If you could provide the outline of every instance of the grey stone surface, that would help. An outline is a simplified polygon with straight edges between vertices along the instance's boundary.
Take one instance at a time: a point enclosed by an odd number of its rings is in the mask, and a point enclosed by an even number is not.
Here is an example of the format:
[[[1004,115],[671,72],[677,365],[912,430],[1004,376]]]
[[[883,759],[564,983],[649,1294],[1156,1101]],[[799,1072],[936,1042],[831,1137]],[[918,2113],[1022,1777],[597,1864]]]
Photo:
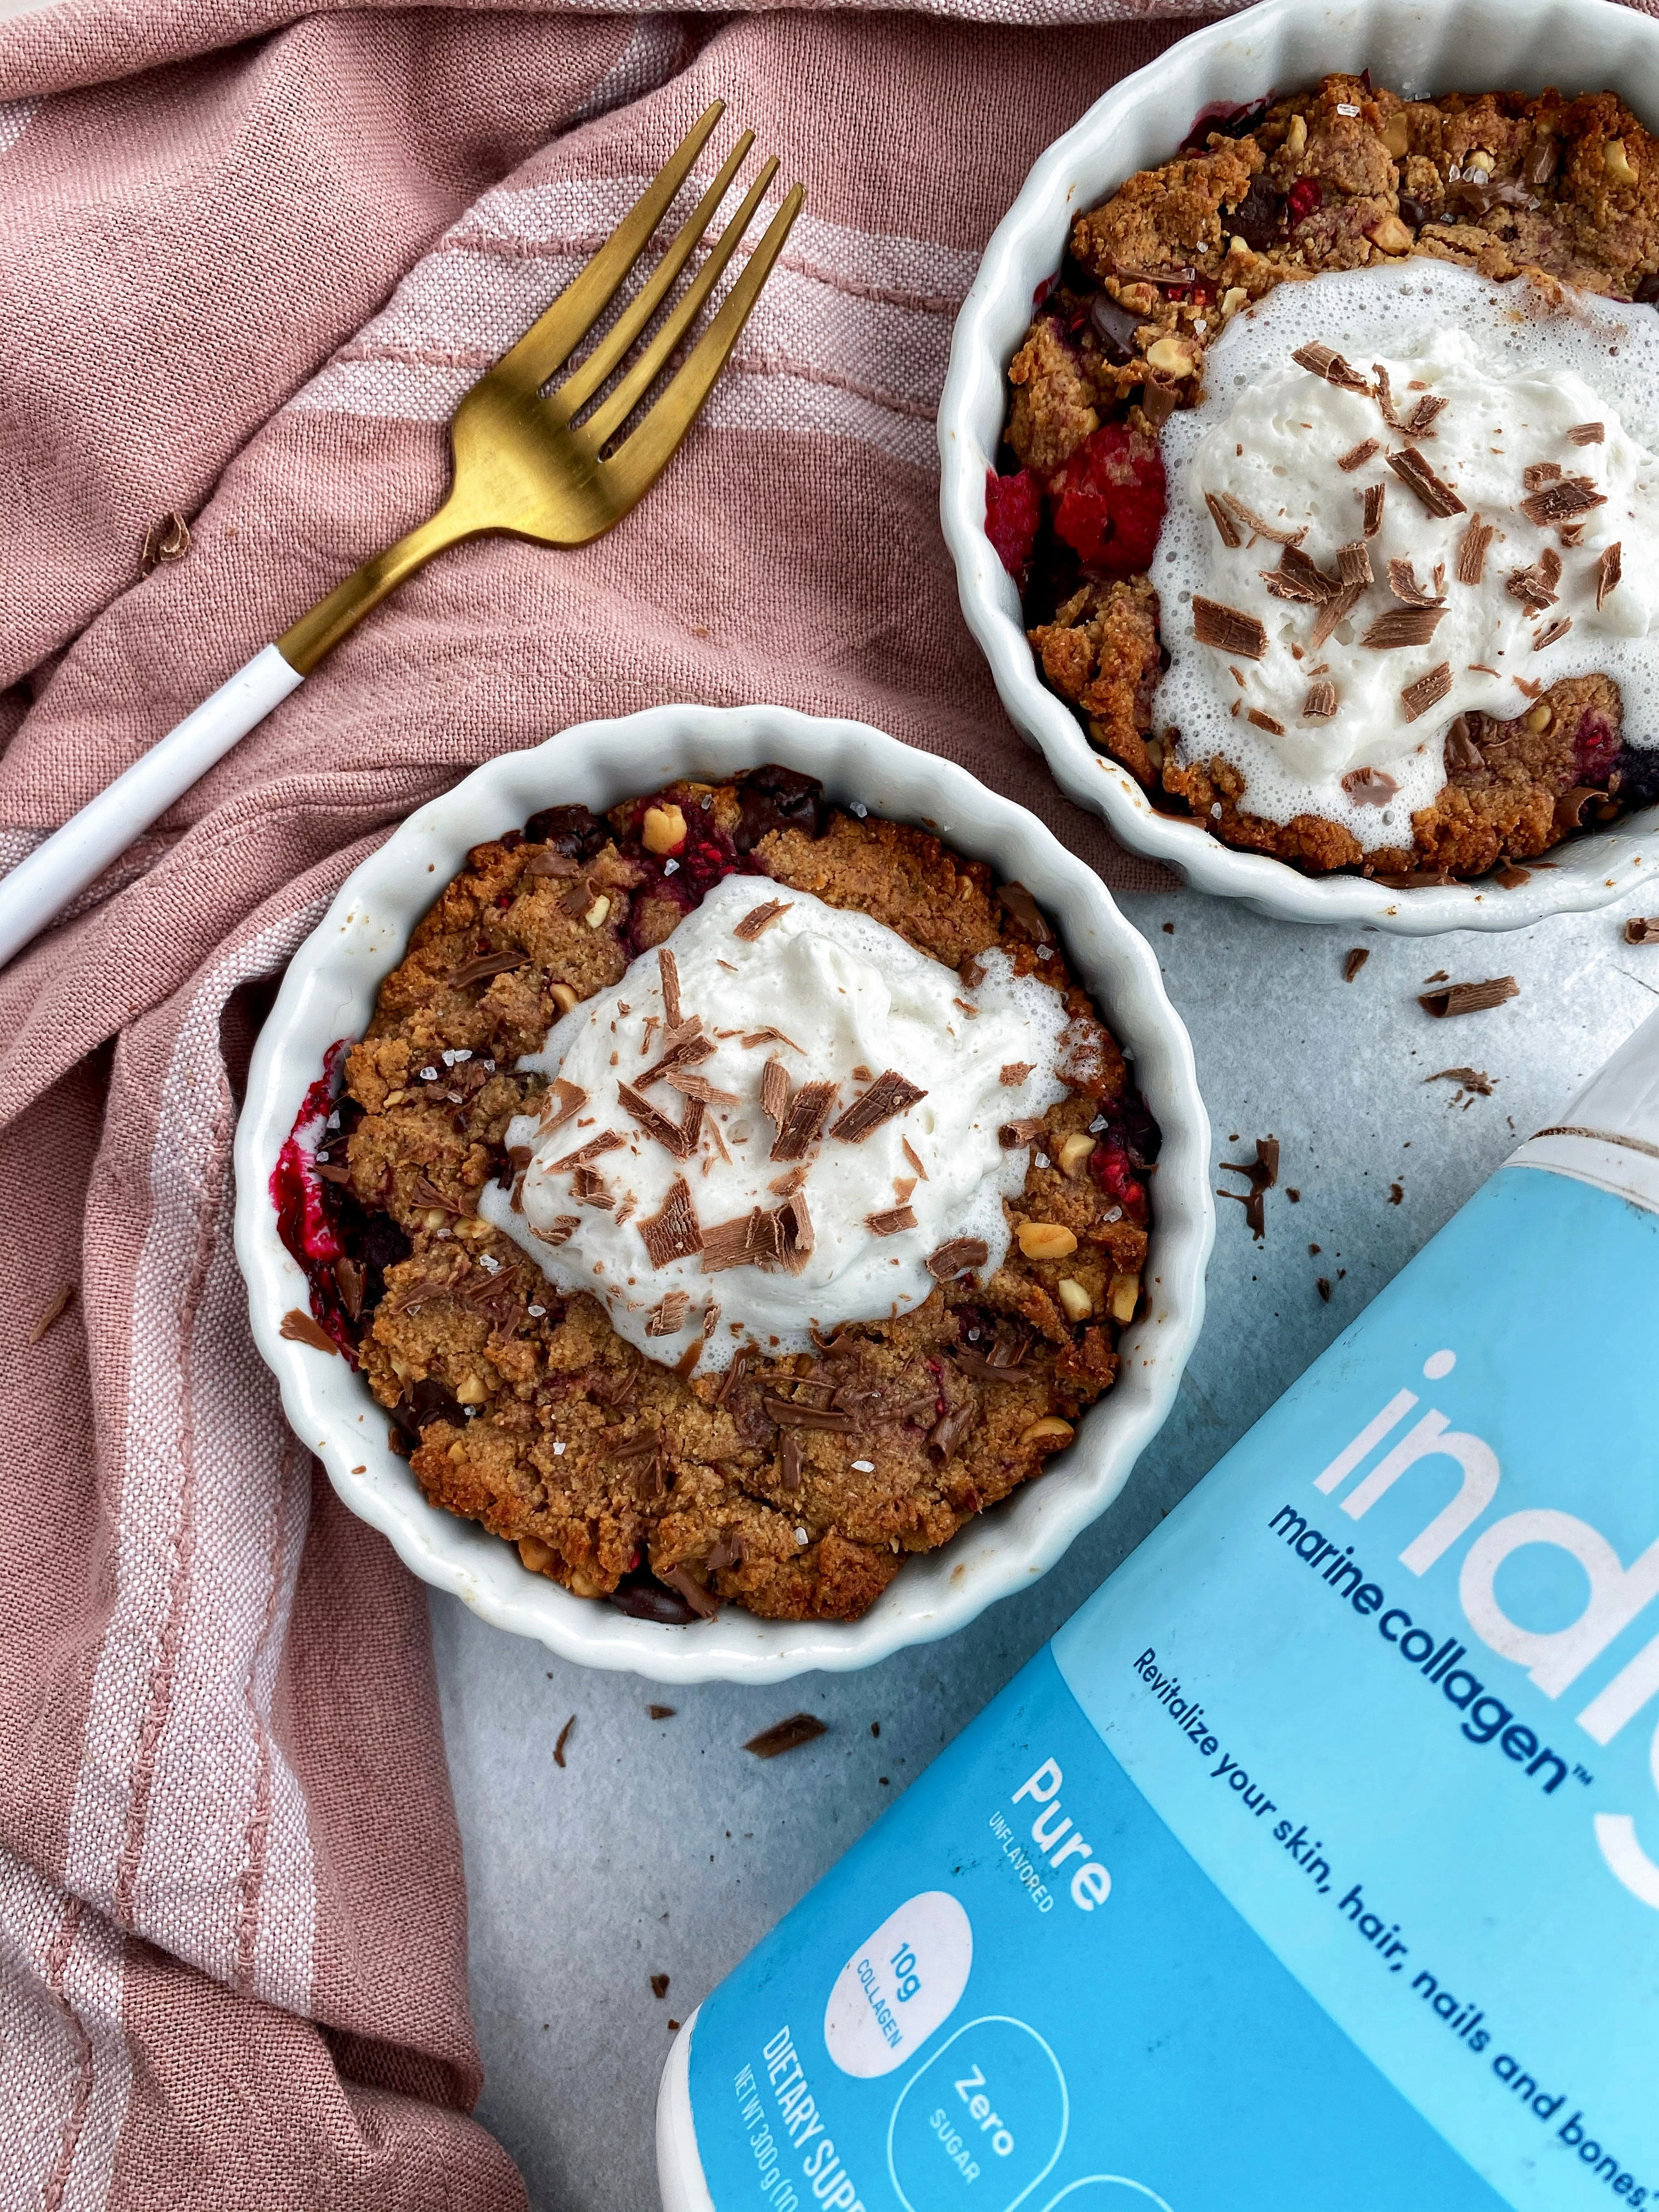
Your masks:
[[[1222,1201],[1206,1328],[1173,1415],[1114,1507],[1047,1578],[955,1638],[852,1676],[810,1675],[771,1690],[659,1690],[632,1677],[585,1672],[483,1625],[449,1598],[434,1597],[432,1611],[446,1729],[471,1885],[471,1991],[488,2078],[480,2114],[520,2161],[536,2212],[647,2212],[657,2203],[652,2143],[655,2087],[671,2030],[921,1769],[1528,1133],[1557,1117],[1577,1087],[1659,1001],[1659,952],[1625,945],[1620,910],[1554,921],[1516,935],[1401,940],[1285,927],[1188,892],[1124,902],[1159,952],[1172,998],[1190,1027],[1220,1158],[1250,1159],[1255,1136],[1274,1134],[1282,1145],[1281,1186],[1267,1198],[1266,1243],[1252,1243],[1239,1206]],[[1440,968],[1463,980],[1514,972],[1522,995],[1490,1013],[1438,1023],[1421,1012],[1415,995]],[[827,1721],[827,1735],[769,1765],[740,1749],[760,1727],[804,1708]],[[1495,1091],[1459,1104],[1454,1083],[1425,1080],[1451,1064],[1487,1071]],[[1371,957],[1352,984],[1340,976],[1344,951],[1362,941]],[[561,1729],[574,1715],[562,1771],[552,1758]],[[665,2001],[653,1997],[652,1974],[671,1977]],[[674,1705],[672,1719],[647,1718],[651,1701]]]

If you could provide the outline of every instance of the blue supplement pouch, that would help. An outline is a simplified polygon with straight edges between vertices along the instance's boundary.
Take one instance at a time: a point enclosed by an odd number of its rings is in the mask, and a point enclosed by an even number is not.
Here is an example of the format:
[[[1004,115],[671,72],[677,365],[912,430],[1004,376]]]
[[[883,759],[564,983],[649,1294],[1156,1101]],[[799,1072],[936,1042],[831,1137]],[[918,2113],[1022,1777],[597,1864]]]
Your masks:
[[[658,2155],[666,2212],[1572,2212],[1659,2204],[1659,1017],[1638,1033],[1556,1127],[1533,1139],[1459,1213],[687,2024],[664,2075]]]

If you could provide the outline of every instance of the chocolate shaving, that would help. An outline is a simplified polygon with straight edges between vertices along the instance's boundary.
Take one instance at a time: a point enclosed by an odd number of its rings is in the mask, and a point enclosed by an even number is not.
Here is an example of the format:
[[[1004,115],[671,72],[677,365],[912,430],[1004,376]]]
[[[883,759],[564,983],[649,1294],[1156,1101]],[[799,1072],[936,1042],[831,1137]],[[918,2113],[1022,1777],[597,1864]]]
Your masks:
[[[617,1132],[607,1129],[585,1143],[580,1147],[552,1164],[547,1171],[550,1174],[563,1173],[586,1165],[592,1160],[623,1146],[627,1140]]]
[[[1328,677],[1313,679],[1309,685],[1301,712],[1305,719],[1318,720],[1330,720],[1337,714],[1339,701],[1337,687]]]
[[[315,1171],[319,1179],[341,1186],[349,1185],[352,1179],[350,1168],[343,1164],[331,1162],[319,1162],[315,1164]]]
[[[77,1294],[77,1286],[72,1282],[62,1286],[33,1324],[27,1340],[31,1346],[40,1344],[69,1310]],[[361,1309],[361,1301],[357,1311],[353,1311],[348,1304],[350,1317],[356,1320]]]
[[[703,1237],[690,1187],[683,1176],[677,1176],[670,1186],[658,1213],[639,1224],[639,1232],[653,1267],[661,1268],[677,1259],[692,1256],[703,1249]]]
[[[744,1034],[739,1041],[744,1049],[752,1049],[765,1042],[780,1042],[796,1051],[804,1049],[776,1029],[769,1026],[755,1031]]]
[[[1407,559],[1392,557],[1388,562],[1389,586],[1395,596],[1407,605],[1422,608],[1438,607],[1443,604],[1443,592],[1428,592],[1415,580],[1413,562]]]
[[[1541,651],[1559,641],[1571,631],[1573,626],[1573,617],[1567,616],[1553,622],[1534,639],[1532,647],[1534,653]]]
[[[716,1391],[714,1402],[717,1408],[724,1407],[731,1392],[743,1378],[757,1355],[756,1349],[751,1344],[745,1344],[738,1347]]]
[[[796,1429],[784,1431],[781,1438],[780,1471],[781,1486],[787,1492],[797,1492],[802,1486],[805,1453],[800,1434]]]
[[[1343,965],[1343,980],[1346,982],[1352,982],[1369,960],[1370,954],[1369,948],[1356,947],[1350,950],[1345,956]]]
[[[1034,1070],[1035,1063],[1014,1062],[1003,1065],[1000,1072],[1000,1083],[1005,1087],[1017,1087],[1024,1083]]]
[[[1338,548],[1337,558],[1340,582],[1345,589],[1369,586],[1375,580],[1367,545],[1363,539],[1359,541],[1352,541]]]
[[[1149,429],[1155,433],[1164,425],[1177,408],[1179,395],[1173,388],[1150,378],[1143,387],[1141,410]]]
[[[1449,662],[1443,662],[1402,690],[1401,695],[1407,721],[1413,721],[1449,694],[1453,682]]]
[[[930,1179],[924,1164],[907,1137],[901,1137],[901,1148],[908,1164],[915,1170],[919,1179],[924,1181]]]
[[[963,1237],[949,1240],[938,1248],[925,1261],[928,1271],[938,1281],[947,1282],[960,1273],[983,1267],[988,1258],[988,1247],[983,1239]]]
[[[1000,1125],[998,1132],[999,1144],[1003,1150],[1014,1150],[1030,1144],[1041,1134],[1044,1127],[1043,1117],[1030,1115]]]
[[[415,1203],[424,1207],[440,1210],[455,1218],[461,1218],[470,1211],[466,1204],[447,1194],[422,1171],[417,1174],[411,1187],[411,1196]]]
[[[1605,440],[1605,425],[1601,422],[1589,422],[1573,426],[1567,430],[1566,436],[1571,442],[1580,447],[1602,443]]]
[[[792,1427],[843,1432],[850,1431],[854,1425],[851,1413],[831,1407],[816,1407],[769,1394],[762,1395],[764,1409],[781,1429]]]
[[[731,934],[743,941],[754,941],[784,912],[788,910],[792,902],[773,899],[749,911],[733,928]]]
[[[700,1620],[711,1620],[718,1616],[720,1607],[718,1599],[696,1581],[684,1566],[677,1565],[660,1570],[658,1578],[681,1596]]]
[[[1365,588],[1363,583],[1357,581],[1346,584],[1338,596],[1321,610],[1309,641],[1309,649],[1316,652],[1329,640],[1341,623],[1352,614],[1363,599]]]
[[[459,988],[522,966],[530,956],[521,949],[483,955],[470,960],[451,972],[447,980],[451,988]]]
[[[656,1062],[635,1078],[635,1088],[641,1092],[675,1069],[695,1066],[712,1057],[719,1050],[714,1040],[702,1034],[700,1017],[693,1017],[677,1031],[665,1030],[665,1042],[668,1048]]]
[[[682,1018],[677,960],[670,949],[665,945],[657,950],[666,1027],[671,1031],[682,1028]]]
[[[702,1273],[715,1273],[732,1267],[774,1262],[781,1257],[781,1238],[777,1217],[755,1207],[748,1215],[702,1229]]]
[[[1216,1194],[1241,1203],[1254,1238],[1258,1242],[1265,1241],[1265,1193],[1277,1185],[1280,1152],[1279,1141],[1271,1136],[1255,1139],[1256,1158],[1253,1163],[1218,1163],[1223,1171],[1237,1173],[1249,1179],[1249,1194],[1218,1189]]]
[[[1431,437],[1436,434],[1431,427],[1435,420],[1449,404],[1448,398],[1442,395],[1429,394],[1419,399],[1411,416],[1402,426],[1406,434],[1419,439]]]
[[[1198,642],[1251,660],[1264,658],[1268,642],[1264,625],[1256,617],[1202,596],[1195,596],[1192,601],[1194,637]]]
[[[804,1192],[795,1191],[773,1216],[777,1226],[779,1256],[787,1270],[794,1274],[802,1272],[815,1247],[815,1233]]]
[[[787,1170],[784,1174],[772,1180],[768,1186],[769,1191],[781,1196],[788,1196],[802,1188],[807,1177],[807,1170],[797,1164]]]
[[[541,1242],[554,1247],[564,1244],[581,1224],[578,1215],[560,1215],[556,1218],[549,1228],[542,1229],[529,1222],[530,1232]]]
[[[1563,473],[1559,465],[1552,460],[1527,465],[1522,471],[1523,489],[1529,494],[1546,484],[1560,480]]]
[[[367,1279],[366,1269],[349,1255],[343,1255],[334,1262],[333,1275],[343,1308],[349,1318],[355,1322],[361,1319]],[[38,1336],[30,1338],[32,1342],[40,1340]]]
[[[1478,511],[1472,517],[1459,542],[1456,570],[1457,580],[1467,585],[1479,586],[1483,580],[1485,561],[1488,547],[1495,534],[1495,526],[1484,524]]]
[[[1624,928],[1624,941],[1632,945],[1659,944],[1659,917],[1631,917],[1626,919]]]
[[[1443,604],[1432,603],[1426,605],[1409,605],[1387,610],[1374,621],[1360,640],[1361,646],[1376,651],[1414,647],[1430,642],[1445,611]]]
[[[678,1334],[684,1325],[690,1302],[689,1295],[683,1290],[677,1289],[666,1292],[659,1305],[647,1316],[646,1333],[647,1337],[659,1338]]]
[[[835,1102],[839,1085],[827,1080],[803,1084],[793,1094],[769,1155],[773,1162],[786,1162],[801,1158],[818,1139]]]
[[[1381,450],[1380,441],[1375,438],[1366,438],[1338,459],[1336,465],[1343,472],[1352,472],[1362,466]]]
[[[808,1743],[826,1732],[826,1723],[814,1716],[803,1712],[787,1718],[749,1740],[743,1747],[760,1759],[769,1759]]]
[[[1373,371],[1376,380],[1374,387],[1370,388],[1370,395],[1374,398],[1385,423],[1390,429],[1404,432],[1406,425],[1397,413],[1393,398],[1389,374],[1382,363],[1373,363]]]
[[[1323,605],[1340,592],[1345,580],[1326,574],[1310,557],[1294,546],[1285,546],[1276,570],[1260,572],[1271,593],[1283,599],[1304,604]]]
[[[1370,539],[1379,534],[1383,520],[1387,487],[1385,483],[1377,483],[1366,487],[1364,490],[1362,527],[1364,538]]]
[[[1515,977],[1510,975],[1478,982],[1450,983],[1419,996],[1419,1002],[1426,1012],[1437,1018],[1462,1015],[1492,1008],[1519,994],[1520,988]]]
[[[571,878],[581,872],[578,862],[574,859],[550,848],[546,848],[533,854],[527,865],[526,873],[535,878]]]
[[[339,1348],[327,1332],[311,1315],[295,1308],[285,1314],[279,1325],[279,1334],[285,1340],[302,1344],[332,1356],[337,1356]]]
[[[605,1178],[591,1167],[583,1166],[576,1168],[572,1176],[572,1196],[576,1203],[606,1211],[611,1210],[616,1203]]]
[[[1620,582],[1622,570],[1621,542],[1614,542],[1604,549],[1597,562],[1595,606],[1599,611]]]
[[[947,1462],[954,1456],[961,1443],[979,1420],[979,1406],[970,1398],[962,1406],[941,1416],[928,1434],[927,1443],[929,1449],[937,1452],[942,1462]]]
[[[1295,363],[1336,387],[1366,393],[1370,390],[1364,378],[1341,355],[1322,342],[1310,341],[1292,353],[1291,357]]]
[[[1540,527],[1568,520],[1607,503],[1606,497],[1596,490],[1592,480],[1581,477],[1565,478],[1547,484],[1520,502],[1522,512]]]
[[[1354,804],[1385,807],[1397,793],[1400,787],[1396,781],[1382,769],[1372,766],[1364,766],[1344,775],[1340,780],[1342,787]]]
[[[1465,504],[1456,492],[1439,477],[1415,447],[1389,453],[1387,464],[1415,495],[1428,513],[1442,519],[1467,511]]]
[[[1559,580],[1563,568],[1560,556],[1553,547],[1547,547],[1535,563],[1510,571],[1505,586],[1507,593],[1535,610],[1556,604],[1559,595],[1553,587]]]
[[[782,1063],[775,1056],[769,1059],[763,1066],[760,1088],[760,1099],[762,1109],[781,1132],[787,1117],[791,1090],[790,1078]]]
[[[564,893],[559,902],[562,910],[574,918],[581,918],[592,905],[597,895],[590,880],[585,874]]]
[[[1243,543],[1243,536],[1232,517],[1216,494],[1206,491],[1206,503],[1224,545],[1230,550],[1237,550]]]
[[[1196,278],[1197,271],[1193,266],[1182,266],[1163,270],[1153,270],[1127,264],[1112,263],[1109,272],[1115,281],[1127,283],[1144,283],[1154,286],[1179,289],[1192,285]]]
[[[912,1208],[907,1204],[865,1216],[866,1224],[872,1235],[879,1238],[906,1231],[920,1225]]]
[[[1474,739],[1468,718],[1460,714],[1449,726],[1444,742],[1443,763],[1448,776],[1483,769],[1486,765],[1484,757]]]
[[[1289,530],[1279,525],[1269,523],[1231,493],[1223,493],[1220,496],[1224,506],[1236,520],[1255,536],[1285,545],[1298,544],[1307,534],[1308,526],[1304,525],[1294,530]]]
[[[860,1143],[886,1121],[902,1114],[927,1094],[925,1090],[914,1085],[896,1071],[889,1068],[877,1077],[868,1089],[841,1115],[829,1131],[830,1138],[849,1143]]]
[[[562,1770],[566,1767],[566,1747],[575,1724],[576,1716],[573,1714],[563,1725],[557,1738],[554,1750],[553,1756],[555,1765]]]
[[[561,1076],[555,1079],[549,1092],[544,1098],[541,1108],[540,1131],[550,1134],[573,1118],[588,1103],[588,1094],[583,1088]]]
[[[663,1079],[672,1089],[684,1097],[708,1104],[735,1105],[740,1103],[738,1094],[716,1088],[704,1078],[682,1068],[668,1071]]]
[[[1252,725],[1277,736],[1284,733],[1285,725],[1260,709],[1253,708],[1248,711],[1247,719]]]
[[[701,1134],[705,1107],[700,1098],[688,1098],[683,1121],[677,1125],[630,1085],[618,1082],[618,1098],[623,1108],[646,1133],[659,1143],[677,1158],[688,1158],[696,1149]]]
[[[1015,880],[1000,885],[994,894],[997,903],[1006,918],[1034,943],[1048,942],[1052,933],[1046,920],[1032,895],[1024,884]],[[975,982],[964,976],[963,981],[975,988]],[[982,972],[977,981],[984,980]]]

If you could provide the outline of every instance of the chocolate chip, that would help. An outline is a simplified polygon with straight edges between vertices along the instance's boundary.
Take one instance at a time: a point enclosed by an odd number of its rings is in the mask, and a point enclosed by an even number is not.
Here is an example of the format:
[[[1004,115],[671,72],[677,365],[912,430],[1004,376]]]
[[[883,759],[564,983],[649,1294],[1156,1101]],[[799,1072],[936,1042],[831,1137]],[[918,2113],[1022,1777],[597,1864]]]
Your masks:
[[[608,1595],[608,1603],[625,1615],[664,1625],[687,1626],[699,1617],[696,1611],[681,1593],[670,1588],[643,1569],[623,1577]]]
[[[777,764],[766,764],[738,780],[740,814],[733,841],[738,853],[749,854],[771,831],[794,829],[816,840],[824,833],[826,811],[822,784],[817,780]]]
[[[1399,218],[1415,229],[1420,229],[1429,220],[1429,211],[1425,203],[1413,196],[1401,194],[1398,199]]]
[[[1258,252],[1269,247],[1279,239],[1285,229],[1285,199],[1261,174],[1253,179],[1249,189],[1237,208],[1225,216],[1229,229],[1243,238],[1248,246]]]
[[[526,821],[523,835],[527,842],[547,844],[567,857],[579,860],[590,860],[611,836],[607,824],[584,805],[568,804],[539,811]]]
[[[1635,303],[1659,306],[1659,274],[1644,276],[1638,283],[1632,296]]]
[[[1090,307],[1090,323],[1107,362],[1113,366],[1125,366],[1136,357],[1138,352],[1137,336],[1141,319],[1103,292],[1097,294]]]

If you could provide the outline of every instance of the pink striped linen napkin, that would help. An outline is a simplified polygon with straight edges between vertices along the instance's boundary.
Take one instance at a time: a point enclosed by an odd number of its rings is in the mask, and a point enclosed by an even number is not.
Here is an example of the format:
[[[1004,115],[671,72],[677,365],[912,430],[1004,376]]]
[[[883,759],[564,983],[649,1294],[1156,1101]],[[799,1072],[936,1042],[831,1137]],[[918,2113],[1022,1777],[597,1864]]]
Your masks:
[[[345,1515],[287,1428],[251,1341],[231,1243],[229,1152],[240,1072],[273,980],[346,873],[401,817],[485,757],[581,719],[667,699],[768,700],[861,716],[966,764],[1045,815],[1119,886],[1163,881],[1060,801],[1007,726],[961,620],[937,522],[933,422],[953,317],[984,241],[1036,153],[1109,83],[1177,37],[1194,9],[1144,0],[962,0],[957,22],[835,9],[715,16],[328,6],[295,16],[281,0],[62,0],[0,26],[0,866],[14,861],[349,568],[431,507],[445,477],[444,422],[471,378],[552,297],[711,96],[808,185],[807,211],[702,426],[647,501],[615,533],[577,555],[489,541],[451,555],[404,591],[0,980],[0,1406],[9,1467],[0,1518],[0,2203],[8,2207],[511,2207],[524,2201],[512,2164],[469,2117],[480,2075],[465,1994],[465,1898],[420,1593],[380,1540]],[[191,520],[191,550],[141,577],[146,532],[173,510]]]

